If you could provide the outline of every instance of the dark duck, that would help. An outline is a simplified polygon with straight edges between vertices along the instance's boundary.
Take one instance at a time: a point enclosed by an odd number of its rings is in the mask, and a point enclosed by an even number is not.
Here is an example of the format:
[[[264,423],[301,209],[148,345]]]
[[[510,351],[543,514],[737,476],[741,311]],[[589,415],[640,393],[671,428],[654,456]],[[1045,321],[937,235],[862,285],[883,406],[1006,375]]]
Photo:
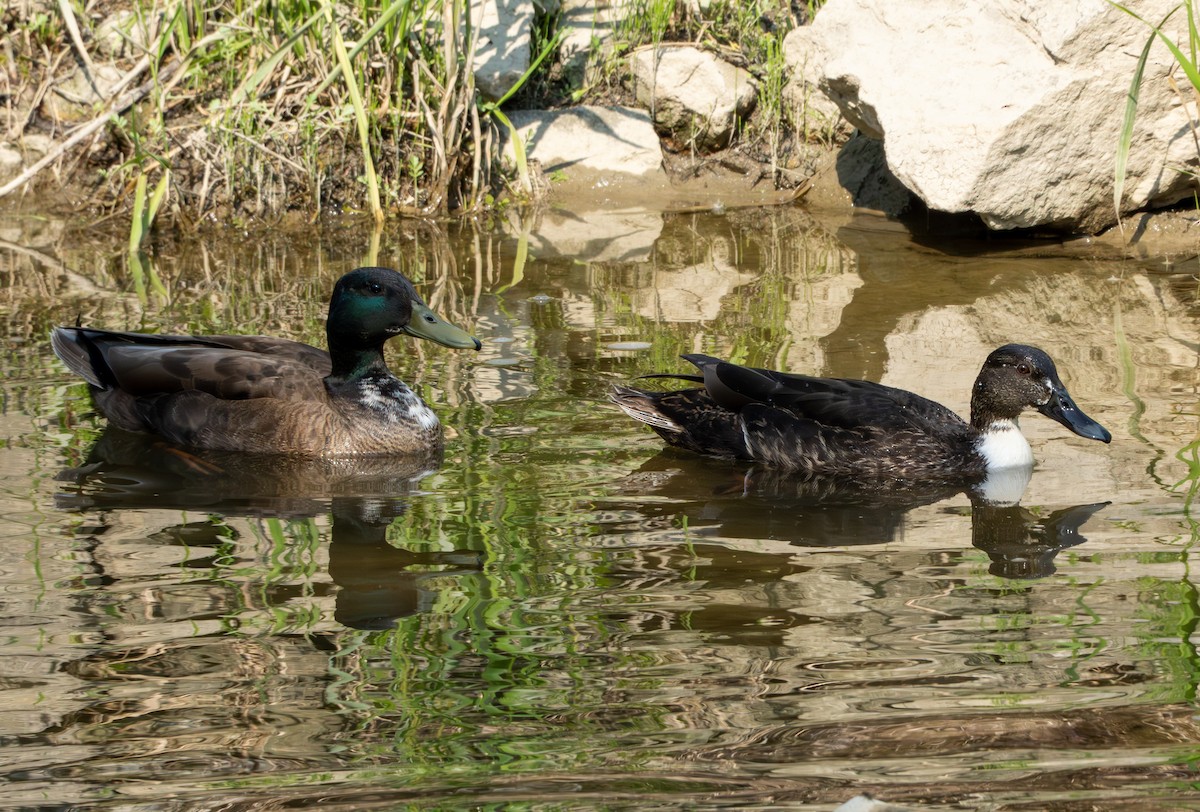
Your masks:
[[[1027,409],[1034,409],[1083,437],[1109,443],[1112,434],[1081,411],[1067,392],[1050,357],[1039,348],[1011,343],[990,353],[973,385],[969,423],[944,406],[910,392],[868,381],[807,376],[740,366],[701,354],[681,356],[698,368],[700,374],[665,374],[646,377],[678,378],[702,384],[702,388],[655,392],[624,386],[614,386],[611,398],[628,415],[651,426],[668,444],[706,455],[752,461],[813,476],[852,479],[859,482],[972,483],[1009,469],[1032,469],[1032,450],[1019,429],[1018,418]]]
[[[366,267],[347,273],[336,283],[330,301],[326,328],[328,351],[284,338],[231,335],[182,336],[118,332],[82,327],[57,327],[51,334],[53,352],[74,372],[87,381],[96,407],[117,429],[154,434],[180,446],[207,450],[331,457],[429,453],[441,449],[441,427],[435,414],[410,387],[391,373],[384,359],[383,346],[392,336],[407,335],[462,349],[479,349],[481,342],[437,316],[423,301],[408,278],[390,268]]]

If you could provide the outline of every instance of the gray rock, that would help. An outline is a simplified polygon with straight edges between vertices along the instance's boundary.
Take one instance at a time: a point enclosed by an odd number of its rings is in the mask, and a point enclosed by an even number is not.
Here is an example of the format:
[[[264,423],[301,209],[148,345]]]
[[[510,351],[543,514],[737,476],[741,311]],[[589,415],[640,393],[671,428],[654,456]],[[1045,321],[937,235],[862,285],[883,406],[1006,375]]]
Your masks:
[[[659,129],[670,132],[680,142],[692,144],[702,150],[720,149],[728,146],[735,132],[737,121],[752,112],[757,96],[757,84],[748,72],[721,60],[712,54],[690,46],[644,49],[633,55],[632,62],[637,99],[651,110],[651,114]]]
[[[566,32],[560,45],[558,57],[572,86],[581,87],[594,81],[598,70],[614,51],[614,33],[616,25],[626,12],[630,0],[614,0],[610,2],[599,2],[595,0],[562,0],[559,26]]]
[[[506,94],[529,68],[531,57],[531,38],[530,33],[535,7],[530,0],[473,0],[470,11],[480,29],[474,58],[474,75],[477,88],[486,99],[494,102]]]
[[[121,10],[114,12],[99,22],[95,28],[94,39],[95,46],[100,55],[115,58],[124,56],[132,52],[139,52],[146,47],[146,32],[139,22],[138,16],[133,10]]]
[[[821,71],[827,58],[819,43],[812,41],[812,27],[806,26],[792,30],[784,40],[784,58],[790,78],[783,90],[784,99],[797,114],[801,130],[807,135],[832,139],[839,131],[851,129],[843,117],[840,108],[820,90]]]
[[[789,62],[808,64],[809,75],[862,133],[883,140],[889,170],[934,210],[953,212],[975,211],[994,229],[1046,226],[1093,233],[1115,222],[1112,199],[1114,157],[1130,81],[1137,57],[1151,32],[1146,26],[1100,0],[1075,0],[1063,3],[1031,3],[1024,0],[828,0],[809,29],[786,40]],[[1180,168],[1195,170],[1200,165],[1188,118],[1167,77],[1172,73],[1169,51],[1157,44],[1146,69],[1122,209],[1126,211],[1174,202],[1193,195],[1193,182]],[[1160,21],[1177,0],[1146,0],[1137,7],[1143,18]],[[1177,42],[1186,43],[1186,15],[1176,13],[1166,30]]]
[[[19,150],[24,153],[26,162],[32,163],[46,155],[54,147],[55,141],[51,136],[40,133],[25,133],[18,142]]]
[[[918,810],[899,806],[877,800],[866,794],[862,794],[854,797],[836,808],[833,812],[918,812]]]
[[[897,180],[888,168],[882,142],[859,134],[848,141],[838,153],[835,164],[839,184],[850,194],[855,207],[872,209],[893,217],[901,216],[909,209],[914,199],[913,193]]]
[[[630,178],[656,180],[664,177],[660,143],[645,111],[621,107],[582,107],[556,111],[515,111],[508,115],[525,145],[528,158],[537,161],[553,182],[568,182],[590,186],[604,185]],[[506,134],[503,153],[507,161],[513,161],[513,144]]]
[[[23,169],[24,163],[20,151],[9,144],[0,144],[0,184],[6,183],[19,175]]]
[[[106,101],[110,91],[124,76],[115,66],[107,64],[94,65],[93,81],[89,81],[83,68],[76,68],[67,80],[57,84],[45,97],[42,104],[42,113],[55,121],[72,123],[92,118],[97,113],[97,106]],[[101,95],[96,95],[97,88]]]
[[[576,262],[648,262],[663,229],[662,213],[634,207],[605,208],[593,199],[590,204],[576,205],[568,212],[552,208],[538,211],[530,221],[512,209],[504,224],[508,233],[517,238],[527,239],[531,255],[541,258],[567,257]]]

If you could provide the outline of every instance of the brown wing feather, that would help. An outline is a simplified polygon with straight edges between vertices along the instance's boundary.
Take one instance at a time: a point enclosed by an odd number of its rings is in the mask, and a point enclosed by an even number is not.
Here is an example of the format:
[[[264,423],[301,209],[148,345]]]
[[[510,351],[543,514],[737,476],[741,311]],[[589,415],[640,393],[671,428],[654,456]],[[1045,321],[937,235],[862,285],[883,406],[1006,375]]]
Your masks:
[[[267,336],[227,335],[204,336],[205,341],[218,343],[229,348],[276,358],[292,360],[312,368],[321,378],[329,375],[332,370],[332,363],[328,352],[311,345],[291,340]]]
[[[164,347],[121,344],[109,347],[105,355],[109,369],[119,388],[134,396],[149,396],[191,390],[203,391],[217,398],[232,400],[267,398],[282,400],[325,400],[326,393],[321,374],[308,364],[285,357],[274,357],[241,350],[203,347]]]

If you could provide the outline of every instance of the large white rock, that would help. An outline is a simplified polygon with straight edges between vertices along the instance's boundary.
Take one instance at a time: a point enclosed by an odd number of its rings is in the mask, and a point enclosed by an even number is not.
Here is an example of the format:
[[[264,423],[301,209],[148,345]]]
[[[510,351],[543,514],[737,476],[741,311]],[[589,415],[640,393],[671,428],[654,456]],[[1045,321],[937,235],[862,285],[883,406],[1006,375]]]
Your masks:
[[[1092,233],[1116,222],[1112,199],[1115,154],[1127,95],[1137,59],[1151,30],[1102,0],[828,0],[811,25],[790,34],[784,50],[798,82],[818,85],[863,133],[884,141],[887,163],[894,175],[933,209],[948,212],[976,212],[994,229],[1047,226]],[[1191,196],[1194,186],[1182,169],[1200,164],[1188,117],[1167,76],[1186,88],[1187,82],[1161,43],[1155,45],[1145,73],[1122,211],[1167,204]],[[1146,19],[1160,22],[1179,0],[1143,0],[1131,4]],[[1182,11],[1165,28],[1176,42],[1186,43]]]

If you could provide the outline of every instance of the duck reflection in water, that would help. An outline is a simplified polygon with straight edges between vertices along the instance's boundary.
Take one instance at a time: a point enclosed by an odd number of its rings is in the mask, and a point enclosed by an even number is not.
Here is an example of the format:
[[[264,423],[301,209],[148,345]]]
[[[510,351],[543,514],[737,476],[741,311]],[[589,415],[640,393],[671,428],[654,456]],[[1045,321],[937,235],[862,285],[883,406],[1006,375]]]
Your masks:
[[[1033,469],[1014,470],[1010,475],[975,487],[946,484],[885,489],[866,487],[838,478],[808,477],[761,466],[731,467],[728,461],[699,458],[677,451],[665,449],[624,480],[624,492],[636,495],[639,513],[651,520],[675,520],[682,513],[691,531],[732,538],[781,540],[800,547],[873,546],[898,541],[910,511],[966,493],[970,503],[972,545],[988,554],[993,576],[1016,579],[1037,579],[1054,573],[1057,553],[1087,541],[1080,531],[1085,522],[1110,503],[1103,502],[1064,507],[1042,516],[1018,503]]]
[[[95,512],[154,509],[201,511],[230,516],[296,519],[330,515],[329,575],[338,588],[334,619],[350,628],[387,629],[399,618],[429,610],[448,576],[480,572],[479,553],[467,550],[413,552],[390,544],[386,533],[395,520],[407,512],[409,501],[420,481],[441,467],[441,451],[413,457],[350,459],[311,459],[212,452],[184,452],[149,435],[109,428],[98,440],[83,465],[60,472],[56,479],[70,486],[56,496],[56,507],[63,510]],[[176,527],[181,542],[193,546],[187,524]]]

